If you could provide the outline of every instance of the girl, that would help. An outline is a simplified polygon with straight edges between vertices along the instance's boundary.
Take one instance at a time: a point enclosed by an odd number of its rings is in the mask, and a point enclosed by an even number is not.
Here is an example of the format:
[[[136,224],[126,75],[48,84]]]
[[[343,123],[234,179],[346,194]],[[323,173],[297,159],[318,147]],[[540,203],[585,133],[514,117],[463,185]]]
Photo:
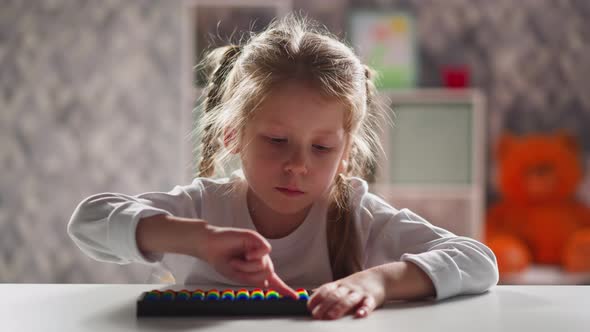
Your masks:
[[[287,295],[296,295],[290,286],[317,287],[308,304],[314,318],[334,319],[347,314],[363,317],[386,301],[433,297],[441,300],[458,294],[481,293],[497,283],[498,274],[495,256],[486,246],[470,238],[460,237],[434,226],[407,209],[397,210],[367,190],[366,173],[375,166],[374,152],[380,148],[376,129],[380,113],[369,71],[348,47],[303,19],[291,16],[275,23],[242,46],[230,46],[217,49],[208,56],[211,72],[204,102],[201,155],[198,177],[189,185],[177,186],[168,193],[147,193],[136,196],[108,193],[91,196],[80,203],[69,222],[68,233],[82,251],[94,259],[122,264],[133,262],[163,266],[184,284],[219,284],[271,287]],[[228,178],[210,178],[231,155],[239,157],[242,167]]]

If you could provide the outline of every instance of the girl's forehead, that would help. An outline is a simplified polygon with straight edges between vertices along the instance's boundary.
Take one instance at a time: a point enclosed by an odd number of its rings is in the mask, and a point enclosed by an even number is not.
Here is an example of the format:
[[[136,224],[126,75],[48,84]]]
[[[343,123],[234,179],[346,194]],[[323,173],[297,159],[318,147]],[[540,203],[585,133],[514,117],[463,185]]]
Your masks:
[[[324,96],[315,89],[305,85],[293,82],[289,82],[272,90],[264,99],[253,114],[253,118],[256,122],[271,126],[293,126],[302,124],[306,124],[313,127],[317,126],[326,127],[326,130],[337,130],[343,127],[345,111],[345,106],[337,99]]]
[[[341,135],[344,131],[344,126],[343,111],[339,109],[329,108],[309,108],[301,107],[296,110],[286,107],[280,108],[268,108],[257,110],[257,115],[253,118],[253,122],[257,127],[261,127],[265,129],[281,131],[285,130],[294,131],[312,132],[317,134],[326,135]]]

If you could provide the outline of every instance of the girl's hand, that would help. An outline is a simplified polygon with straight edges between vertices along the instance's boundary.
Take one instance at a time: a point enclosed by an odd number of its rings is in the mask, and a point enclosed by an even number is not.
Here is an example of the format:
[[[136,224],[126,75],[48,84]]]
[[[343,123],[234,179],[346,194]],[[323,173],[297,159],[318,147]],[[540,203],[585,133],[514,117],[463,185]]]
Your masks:
[[[223,275],[233,280],[249,285],[261,288],[271,288],[284,295],[297,298],[297,293],[280,279],[274,271],[273,265],[269,255],[271,248],[270,244],[261,235],[254,231],[244,229],[210,226],[209,224],[202,258]]]
[[[378,270],[370,269],[358,272],[347,277],[330,283],[325,284],[315,290],[308,303],[308,308],[315,319],[337,319],[349,313],[354,315],[357,318],[365,317],[376,308],[384,303],[385,295],[385,283],[383,277],[379,274]]]

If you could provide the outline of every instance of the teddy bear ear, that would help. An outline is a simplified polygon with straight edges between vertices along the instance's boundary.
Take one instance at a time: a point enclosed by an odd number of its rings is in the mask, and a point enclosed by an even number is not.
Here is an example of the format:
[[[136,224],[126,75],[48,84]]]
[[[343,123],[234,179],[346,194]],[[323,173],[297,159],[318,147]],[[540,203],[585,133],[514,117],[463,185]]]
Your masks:
[[[499,139],[497,144],[495,154],[496,152],[496,158],[499,160],[503,159],[503,158],[508,152],[512,147],[517,139],[516,136],[509,132],[504,132]]]
[[[571,132],[564,129],[561,129],[556,132],[556,136],[560,143],[562,144],[572,151],[579,151],[579,143],[575,135],[571,133]]]

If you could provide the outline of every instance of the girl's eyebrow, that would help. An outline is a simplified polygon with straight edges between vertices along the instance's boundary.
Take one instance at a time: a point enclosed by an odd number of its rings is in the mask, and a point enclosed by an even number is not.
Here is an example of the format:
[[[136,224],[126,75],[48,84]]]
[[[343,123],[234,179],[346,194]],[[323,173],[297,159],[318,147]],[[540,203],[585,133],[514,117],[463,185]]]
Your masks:
[[[312,131],[315,134],[327,136],[338,136],[338,134],[340,130],[326,129],[319,129]],[[273,129],[285,129],[285,128],[289,129],[291,127],[279,121],[273,121],[267,123],[267,126]]]
[[[324,129],[320,129],[313,132],[319,135],[324,135],[328,136],[332,135],[334,136],[338,136],[338,134],[339,130]]]

